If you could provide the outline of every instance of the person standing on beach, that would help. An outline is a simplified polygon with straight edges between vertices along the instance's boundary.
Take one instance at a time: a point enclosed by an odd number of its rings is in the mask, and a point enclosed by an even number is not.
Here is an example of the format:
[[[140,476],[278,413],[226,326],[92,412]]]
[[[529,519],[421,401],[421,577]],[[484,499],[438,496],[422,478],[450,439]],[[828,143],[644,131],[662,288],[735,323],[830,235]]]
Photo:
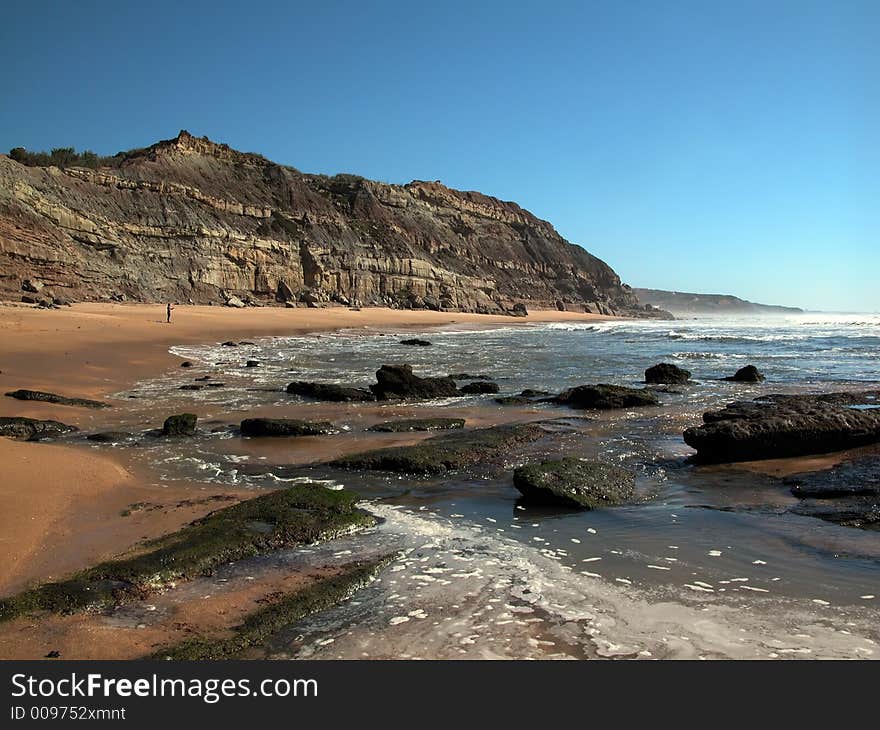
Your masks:
[[[170,302],[167,304],[166,311],[166,323],[170,323],[171,321],[171,315],[172,311],[174,308]]]

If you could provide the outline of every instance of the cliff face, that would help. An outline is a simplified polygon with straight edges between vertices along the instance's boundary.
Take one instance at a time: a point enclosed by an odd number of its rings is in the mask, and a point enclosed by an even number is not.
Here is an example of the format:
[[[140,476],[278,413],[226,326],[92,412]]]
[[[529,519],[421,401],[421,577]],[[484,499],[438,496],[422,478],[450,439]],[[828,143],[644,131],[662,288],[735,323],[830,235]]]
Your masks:
[[[0,295],[19,298],[23,279],[39,279],[53,294],[75,299],[125,298],[150,301],[226,302],[231,295],[252,303],[292,300],[441,308],[488,312],[507,311],[517,303],[621,314],[647,314],[632,292],[605,263],[562,238],[551,226],[516,205],[474,192],[457,192],[438,183],[416,181],[399,187],[345,175],[329,177],[307,174],[182,132],[175,138],[131,154],[112,167],[86,168],[28,167],[0,155]]]

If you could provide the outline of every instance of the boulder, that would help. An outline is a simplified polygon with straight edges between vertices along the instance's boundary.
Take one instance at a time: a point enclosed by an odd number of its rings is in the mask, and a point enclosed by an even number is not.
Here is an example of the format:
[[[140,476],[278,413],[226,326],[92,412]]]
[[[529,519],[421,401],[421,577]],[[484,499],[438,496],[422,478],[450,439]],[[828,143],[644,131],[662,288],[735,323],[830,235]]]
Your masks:
[[[730,462],[789,457],[838,451],[880,442],[880,390],[812,395],[769,395],[753,401],[735,402],[718,411],[710,411],[703,414],[704,424],[687,429],[683,434],[685,442],[698,451],[696,458],[701,461]]]
[[[251,368],[260,366],[260,362],[256,360],[247,360],[246,363],[246,367]]]
[[[189,361],[184,361],[180,363],[180,367],[187,368],[192,367],[193,363]]]
[[[236,308],[245,308],[246,304],[238,297],[233,295],[227,298],[225,302],[225,306]]]
[[[645,382],[649,384],[682,384],[687,382],[691,376],[691,372],[669,363],[660,363],[645,370]]]
[[[21,287],[22,291],[34,293],[38,293],[42,291],[44,287],[44,284],[38,280],[34,279],[25,279],[22,283]]]
[[[290,303],[295,302],[296,295],[290,287],[285,281],[282,280],[278,282],[275,295],[277,302]]]
[[[566,306],[564,302],[560,300],[556,300],[555,305],[557,309],[557,310],[562,312],[566,311]]]
[[[425,431],[459,429],[464,427],[465,423],[465,419],[459,418],[439,418],[409,419],[389,421],[372,425],[366,430],[380,432],[391,432],[395,433]]]
[[[221,346],[230,347],[237,347],[239,343],[229,340],[231,341],[226,341],[222,343],[221,342]]]
[[[52,420],[44,420],[21,417],[0,417],[0,435],[26,441],[34,441],[46,438],[54,438],[70,432],[78,431],[76,427]]]
[[[372,401],[376,400],[375,396],[368,390],[359,388],[347,387],[334,384],[300,381],[296,381],[289,384],[286,389],[287,393],[317,400],[339,402],[349,402]]]
[[[377,383],[369,387],[378,400],[400,399],[427,399],[454,396],[458,394],[458,390],[454,380],[446,377],[435,377],[423,378],[413,374],[411,366],[405,365],[383,365],[376,373]]]
[[[518,467],[514,473],[514,485],[529,502],[557,504],[592,509],[625,503],[633,496],[635,482],[634,475],[621,467],[596,461],[588,461],[575,458],[565,458]]]
[[[461,387],[458,391],[462,394],[470,395],[479,394],[494,394],[499,392],[499,387],[496,383],[482,380],[476,380]]]
[[[519,317],[524,317],[528,316],[528,312],[526,307],[524,303],[518,301],[511,309],[509,313],[510,316]]]
[[[753,365],[747,365],[737,370],[734,375],[723,378],[724,381],[755,383],[762,382],[765,380],[765,376]]]
[[[311,436],[339,433],[329,422],[313,422],[302,420],[292,419],[250,418],[241,421],[240,428],[242,435],[253,437]]]
[[[413,346],[429,346],[433,344],[430,341],[422,339],[416,338],[407,339],[401,340],[399,344]]]
[[[72,397],[68,397],[46,392],[21,389],[14,391],[6,392],[6,396],[20,400],[31,401],[38,401],[67,406],[91,408],[96,409],[110,407],[110,404],[94,400]]]
[[[615,385],[604,384],[578,386],[568,390],[549,400],[558,404],[578,409],[612,409],[658,405],[659,401],[655,393],[647,389],[638,389]]]
[[[198,419],[196,415],[191,413],[184,413],[170,416],[164,421],[162,432],[162,436],[190,436],[195,434]]]

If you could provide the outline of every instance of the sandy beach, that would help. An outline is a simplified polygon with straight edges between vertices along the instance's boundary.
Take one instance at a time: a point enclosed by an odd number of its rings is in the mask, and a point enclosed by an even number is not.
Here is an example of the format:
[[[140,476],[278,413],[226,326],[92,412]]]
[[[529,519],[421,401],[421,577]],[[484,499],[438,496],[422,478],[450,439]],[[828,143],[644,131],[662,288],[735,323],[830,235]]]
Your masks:
[[[584,321],[608,319],[597,315],[544,311],[532,312],[528,318],[375,308],[353,311],[343,308],[307,309],[176,306],[171,324],[166,324],[164,305],[87,303],[52,311],[18,305],[0,306],[0,393],[23,388],[89,398],[104,398],[144,378],[177,366],[181,360],[168,352],[169,346],[352,328],[420,328],[453,324],[474,327],[512,326],[545,321]],[[58,577],[123,552],[144,539],[163,535],[216,508],[206,485],[167,486],[157,490],[149,473],[135,470],[120,453],[106,454],[69,446],[17,442],[0,437],[0,460],[4,465],[4,477],[0,484],[0,538],[8,561],[0,576],[0,596],[30,584]],[[94,410],[0,397],[0,415],[55,419],[81,427],[113,428],[113,409]],[[152,508],[119,518],[128,506],[148,501]],[[242,495],[224,488],[221,494],[234,499]]]

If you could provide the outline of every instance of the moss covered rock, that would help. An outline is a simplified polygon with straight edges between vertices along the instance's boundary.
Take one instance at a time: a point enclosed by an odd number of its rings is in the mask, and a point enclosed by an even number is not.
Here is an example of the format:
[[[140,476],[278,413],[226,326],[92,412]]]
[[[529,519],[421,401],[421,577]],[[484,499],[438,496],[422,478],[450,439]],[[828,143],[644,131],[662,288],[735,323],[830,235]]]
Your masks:
[[[195,434],[198,419],[196,415],[191,413],[184,413],[170,416],[164,421],[162,432],[162,436],[190,436]]]
[[[547,434],[540,424],[511,424],[434,436],[414,445],[383,448],[349,456],[333,461],[328,465],[346,469],[375,470],[409,473],[436,474],[489,460],[507,452],[516,445],[535,441]]]
[[[294,419],[250,418],[241,421],[240,428],[242,435],[254,437],[312,436],[333,434],[338,432],[330,422],[316,422]]]
[[[380,432],[392,432],[396,433],[458,429],[463,428],[465,424],[465,419],[459,418],[439,418],[407,419],[389,421],[372,425],[366,430]]]
[[[579,386],[565,391],[554,399],[556,403],[579,409],[611,409],[658,405],[659,401],[656,394],[650,390],[631,388],[622,386],[605,384]]]
[[[0,622],[30,611],[41,610],[63,613],[102,608],[146,595],[172,583],[211,573],[219,565],[275,550],[331,538],[375,523],[374,518],[355,507],[359,496],[346,490],[333,491],[314,484],[301,484],[250,499],[216,511],[167,536],[148,542],[138,554],[105,562],[57,582],[49,583],[0,601]]]
[[[575,458],[563,458],[520,467],[514,471],[514,484],[527,500],[539,503],[553,503],[592,509],[624,503],[632,497],[635,482],[633,474],[620,467],[596,461],[588,461]]]

